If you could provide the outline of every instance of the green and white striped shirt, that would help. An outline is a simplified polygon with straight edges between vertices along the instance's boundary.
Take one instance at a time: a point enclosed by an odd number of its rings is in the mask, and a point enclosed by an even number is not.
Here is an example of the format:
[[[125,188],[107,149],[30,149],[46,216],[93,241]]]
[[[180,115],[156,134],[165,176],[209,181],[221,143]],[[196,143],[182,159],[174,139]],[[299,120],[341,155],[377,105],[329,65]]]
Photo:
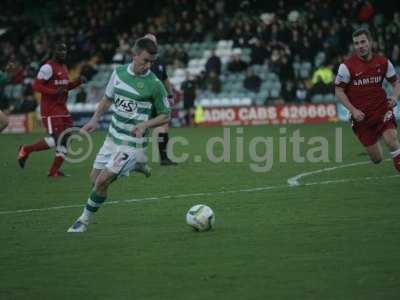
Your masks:
[[[133,73],[133,64],[118,66],[112,74],[105,91],[106,96],[112,100],[112,107],[113,113],[111,122],[108,133],[108,137],[116,144],[128,145],[135,148],[143,148],[147,146],[149,132],[147,129],[143,137],[139,138],[134,136],[132,132],[133,127],[137,124],[146,121],[151,118],[153,113],[157,114],[170,114],[170,106],[167,97],[167,93],[163,84],[150,70],[146,73],[142,75],[137,75]]]

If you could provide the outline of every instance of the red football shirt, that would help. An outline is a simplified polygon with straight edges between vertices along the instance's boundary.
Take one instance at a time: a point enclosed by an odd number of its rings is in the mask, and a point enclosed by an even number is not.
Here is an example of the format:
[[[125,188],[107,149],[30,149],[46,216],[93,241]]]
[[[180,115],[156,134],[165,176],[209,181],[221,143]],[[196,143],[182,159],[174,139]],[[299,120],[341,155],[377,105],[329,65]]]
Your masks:
[[[36,91],[41,93],[41,113],[42,117],[50,117],[48,116],[56,117],[69,116],[70,114],[67,108],[66,104],[68,96],[68,92],[64,93],[56,93],[61,88],[65,88],[66,91],[73,89],[81,84],[80,79],[72,82],[69,79],[67,66],[65,64],[61,64],[52,59],[47,61],[44,65],[42,65],[36,78],[33,83],[33,89]]]
[[[387,101],[387,96],[382,84],[384,79],[386,79],[390,82],[394,82],[397,78],[395,70],[391,62],[385,57],[374,53],[370,61],[363,60],[356,55],[353,55],[342,63],[339,67],[338,73],[336,77],[335,84],[343,88],[352,105],[363,112],[367,115],[379,112],[386,112],[388,108]]]

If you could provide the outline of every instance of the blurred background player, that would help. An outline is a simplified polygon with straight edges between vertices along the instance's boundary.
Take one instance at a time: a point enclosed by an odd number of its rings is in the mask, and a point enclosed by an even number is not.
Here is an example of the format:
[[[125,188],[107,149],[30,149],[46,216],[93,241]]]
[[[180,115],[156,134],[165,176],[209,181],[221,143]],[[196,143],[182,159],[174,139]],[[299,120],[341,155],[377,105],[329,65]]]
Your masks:
[[[191,126],[193,125],[195,110],[195,103],[197,88],[197,84],[193,76],[190,72],[186,72],[186,80],[182,83],[181,88],[183,95],[183,105],[184,110],[185,122],[187,126]]]
[[[96,128],[101,116],[113,105],[113,114],[107,137],[104,142],[96,157],[90,177],[92,181],[93,187],[82,214],[68,230],[68,232],[86,232],[90,219],[106,199],[109,185],[120,176],[127,176],[131,170],[137,171],[138,165],[147,162],[146,151],[149,129],[159,126],[169,121],[170,107],[165,88],[158,78],[150,71],[150,67],[157,57],[157,44],[148,38],[140,38],[135,43],[132,63],[120,66],[113,72],[106,88],[105,94],[91,119],[81,130],[91,132]]]
[[[158,143],[160,158],[160,164],[165,166],[172,165],[177,165],[177,163],[170,160],[167,153],[167,147],[169,139],[169,124],[167,123],[155,129],[158,133]],[[151,71],[162,81],[167,91],[168,95],[168,100],[172,106],[174,102],[174,94],[173,87],[168,77],[166,69],[166,64],[162,61],[160,57],[157,57],[156,61],[154,61],[151,67]],[[154,34],[147,34],[143,37],[150,39],[157,44],[157,40]]]
[[[63,131],[73,126],[73,121],[66,104],[68,96],[68,91],[77,87],[87,80],[83,77],[71,82],[69,78],[67,65],[65,64],[67,55],[67,48],[66,44],[61,42],[56,44],[52,58],[42,65],[36,78],[33,83],[33,89],[41,94],[41,101],[40,101],[42,121],[49,135],[33,144],[21,146],[18,155],[17,159],[21,168],[24,168],[26,161],[31,153],[37,151],[41,151],[56,147],[56,151],[54,160],[48,172],[48,177],[53,177],[66,176],[59,170],[67,154],[68,134],[63,135]],[[59,141],[61,134],[63,138]]]
[[[396,105],[400,91],[398,79],[393,65],[390,60],[383,56],[372,52],[372,37],[369,30],[362,28],[355,31],[352,36],[355,53],[341,64],[339,67],[335,83],[335,91],[336,95],[351,113],[352,127],[358,138],[365,148],[371,159],[375,163],[381,162],[382,158],[382,150],[378,140],[382,137],[391,152],[396,169],[400,172],[400,144],[397,136],[395,116],[393,110]],[[382,85],[384,79],[388,80],[392,86],[392,93],[388,97]]]

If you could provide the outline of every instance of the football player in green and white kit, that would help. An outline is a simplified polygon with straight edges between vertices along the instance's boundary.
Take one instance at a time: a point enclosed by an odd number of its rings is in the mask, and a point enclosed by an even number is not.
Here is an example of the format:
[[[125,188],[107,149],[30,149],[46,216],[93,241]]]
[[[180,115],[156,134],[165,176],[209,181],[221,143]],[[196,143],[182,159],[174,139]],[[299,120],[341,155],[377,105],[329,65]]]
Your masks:
[[[131,64],[119,66],[114,71],[107,85],[105,93],[90,121],[83,127],[81,131],[91,132],[96,128],[101,116],[112,106],[113,113],[107,136],[96,158],[90,175],[93,187],[82,214],[68,230],[68,232],[82,232],[86,231],[92,216],[106,199],[109,185],[117,178],[122,175],[128,175],[129,171],[141,169],[146,161],[146,148],[149,137],[149,128],[157,127],[168,122],[170,117],[170,108],[164,84],[150,71],[151,64],[157,57],[157,46],[151,39],[141,38],[136,41],[133,51],[133,59]],[[153,108],[157,117],[151,118]]]

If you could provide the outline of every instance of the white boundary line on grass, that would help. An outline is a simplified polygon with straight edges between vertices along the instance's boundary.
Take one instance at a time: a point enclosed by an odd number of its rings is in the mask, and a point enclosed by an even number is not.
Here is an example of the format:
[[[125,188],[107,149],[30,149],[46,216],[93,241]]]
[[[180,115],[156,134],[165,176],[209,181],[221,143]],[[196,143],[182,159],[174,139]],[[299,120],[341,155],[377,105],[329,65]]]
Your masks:
[[[331,167],[329,167],[313,171],[301,173],[295,176],[288,179],[287,182],[289,186],[296,186],[300,185],[299,180],[304,177],[313,175],[334,170],[344,168],[355,166],[368,164],[372,164],[372,162],[370,161],[360,161],[362,162],[357,162],[348,164]],[[384,161],[391,160],[389,159],[385,159]]]
[[[392,176],[371,177],[367,177],[355,179],[344,179],[330,180],[294,185],[281,185],[269,186],[245,189],[212,192],[196,193],[188,194],[168,195],[156,197],[138,198],[123,200],[109,201],[104,203],[104,205],[111,205],[127,203],[150,201],[151,200],[158,200],[178,198],[198,197],[203,196],[213,196],[227,194],[242,193],[263,191],[275,189],[288,189],[296,187],[307,186],[321,185],[337,183],[342,183],[362,181],[369,180],[377,180],[398,177],[400,177],[400,175],[390,175]],[[72,208],[82,208],[84,205],[84,203],[78,205],[56,206],[44,208],[28,209],[15,210],[5,211],[0,211],[0,215],[5,215],[27,213],[48,211]],[[333,169],[331,168],[325,168],[328,169]],[[303,177],[307,175],[301,176]]]
[[[288,179],[287,182],[289,186],[296,186],[300,185],[299,180],[304,177],[313,175],[325,172],[336,170],[336,169],[348,167],[361,165],[368,164],[371,162],[369,161],[361,161],[363,162],[359,162],[343,165],[339,166],[329,167],[313,171],[301,173],[295,176]]]

